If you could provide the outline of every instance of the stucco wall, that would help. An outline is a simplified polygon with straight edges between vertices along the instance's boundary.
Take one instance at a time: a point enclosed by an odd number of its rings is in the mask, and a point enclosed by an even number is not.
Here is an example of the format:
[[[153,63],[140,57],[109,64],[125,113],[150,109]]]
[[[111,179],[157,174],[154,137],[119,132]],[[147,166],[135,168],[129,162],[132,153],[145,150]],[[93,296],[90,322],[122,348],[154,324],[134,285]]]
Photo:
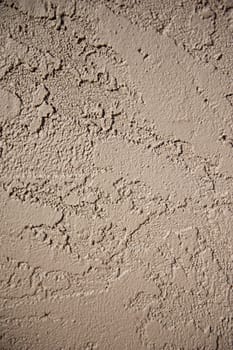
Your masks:
[[[233,346],[233,297],[232,293],[233,245],[233,1],[151,0],[14,0],[2,0],[0,7],[0,350],[231,350]]]

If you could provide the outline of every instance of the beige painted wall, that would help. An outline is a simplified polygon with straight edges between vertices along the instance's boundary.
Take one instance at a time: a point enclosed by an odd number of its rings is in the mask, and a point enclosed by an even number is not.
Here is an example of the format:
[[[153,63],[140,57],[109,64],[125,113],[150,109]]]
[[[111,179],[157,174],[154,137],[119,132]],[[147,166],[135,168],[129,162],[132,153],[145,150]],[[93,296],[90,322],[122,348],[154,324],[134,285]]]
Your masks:
[[[233,1],[149,0],[2,0],[0,4],[0,328],[0,350],[233,350],[233,297],[232,293],[233,241]]]

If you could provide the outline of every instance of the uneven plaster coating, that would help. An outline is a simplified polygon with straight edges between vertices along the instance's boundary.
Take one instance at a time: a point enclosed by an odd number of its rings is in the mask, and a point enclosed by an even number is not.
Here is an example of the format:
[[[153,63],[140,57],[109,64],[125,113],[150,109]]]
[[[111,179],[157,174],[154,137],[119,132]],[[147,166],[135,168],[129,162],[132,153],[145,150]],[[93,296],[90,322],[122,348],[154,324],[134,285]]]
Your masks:
[[[232,282],[233,258],[233,83],[233,0],[192,0],[1,0],[0,6],[0,275],[0,350],[149,350],[231,350],[233,346],[233,305]]]

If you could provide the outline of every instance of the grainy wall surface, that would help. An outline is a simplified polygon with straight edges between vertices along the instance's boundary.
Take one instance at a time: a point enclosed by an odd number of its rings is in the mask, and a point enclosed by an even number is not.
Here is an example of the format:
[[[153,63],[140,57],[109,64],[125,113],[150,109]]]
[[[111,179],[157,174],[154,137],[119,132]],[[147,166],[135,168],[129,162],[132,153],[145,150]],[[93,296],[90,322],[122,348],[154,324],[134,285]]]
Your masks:
[[[0,4],[0,282],[0,350],[233,350],[233,296],[232,292],[233,248],[233,0],[163,0],[2,0]]]

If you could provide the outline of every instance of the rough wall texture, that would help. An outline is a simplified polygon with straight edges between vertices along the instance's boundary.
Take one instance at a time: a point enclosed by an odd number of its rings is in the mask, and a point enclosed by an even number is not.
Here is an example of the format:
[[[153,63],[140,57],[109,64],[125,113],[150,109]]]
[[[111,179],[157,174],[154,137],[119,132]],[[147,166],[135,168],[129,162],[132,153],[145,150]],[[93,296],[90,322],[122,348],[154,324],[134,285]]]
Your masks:
[[[232,292],[233,248],[233,50],[233,1],[165,0],[2,0],[0,4],[0,160],[0,350],[7,350],[163,350],[231,350],[233,346],[233,296]]]

